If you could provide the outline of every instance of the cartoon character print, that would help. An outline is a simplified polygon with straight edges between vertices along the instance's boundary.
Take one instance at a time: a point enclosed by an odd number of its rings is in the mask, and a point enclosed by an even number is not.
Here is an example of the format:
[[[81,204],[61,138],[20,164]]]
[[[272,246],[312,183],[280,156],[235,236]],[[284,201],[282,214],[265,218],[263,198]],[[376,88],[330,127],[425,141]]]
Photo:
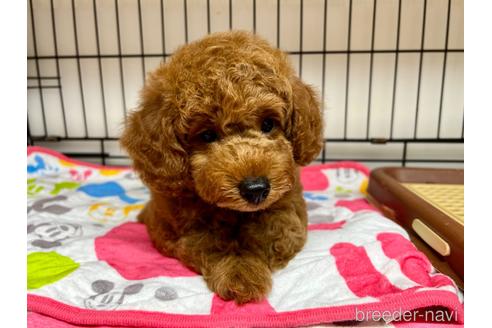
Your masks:
[[[139,178],[135,171],[130,171],[124,175],[123,178],[130,180],[139,180]]]
[[[41,248],[46,249],[57,247],[62,245],[62,242],[72,238],[82,236],[82,228],[79,224],[66,223],[53,221],[51,222],[43,222],[36,224],[29,224],[27,227],[28,238],[31,239],[31,245]]]
[[[34,158],[34,163],[30,164],[27,165],[27,173],[30,174],[34,174],[36,173],[47,176],[55,176],[59,174],[59,168],[46,163],[42,157],[38,155],[37,154]]]
[[[55,196],[61,193],[66,190],[72,190],[77,188],[80,186],[80,182],[68,181],[54,182],[50,182],[49,179],[41,179],[31,178],[27,180],[27,195],[29,198],[33,198],[41,193],[46,194],[46,193]]]
[[[360,187],[364,180],[368,180],[363,173],[353,168],[338,168],[334,170],[324,170],[324,173],[328,176],[329,180],[335,187],[335,197],[340,198],[347,198],[353,196],[354,191],[359,191]]]
[[[306,207],[308,212],[313,211],[321,207],[323,206],[315,202],[311,201],[306,201]]]
[[[63,195],[59,195],[54,197],[45,198],[35,201],[32,206],[28,206],[27,211],[28,215],[31,211],[40,212],[44,212],[52,214],[59,215],[64,214],[72,210],[71,208],[58,204],[50,204],[54,202],[63,201],[67,199],[67,197]]]
[[[115,289],[115,285],[113,282],[106,280],[97,280],[91,283],[91,288],[95,294],[87,298],[84,302],[84,306],[89,309],[102,310],[111,310],[115,309],[119,306],[124,302],[126,296],[138,294],[143,288],[143,283],[138,283],[129,285],[122,289]]]
[[[92,171],[90,170],[79,171],[75,169],[71,169],[70,171],[69,169],[69,173],[72,178],[72,180],[81,182],[85,181],[92,175]]]
[[[27,179],[27,196],[30,197],[34,197],[45,189],[45,187],[44,186],[37,183],[36,182],[36,178],[29,178],[31,179]]]
[[[93,221],[101,223],[117,223],[127,219],[133,212],[135,216],[144,206],[143,204],[128,205],[123,207],[116,206],[111,203],[107,202],[99,202],[91,205],[88,210],[88,215]]]
[[[169,301],[174,300],[178,298],[178,295],[175,289],[172,288],[167,286],[164,286],[157,289],[154,294],[154,297],[162,301]]]
[[[308,200],[306,201],[306,205],[308,213],[308,218],[309,224],[329,223],[347,220],[348,219],[353,216],[353,212],[344,207],[335,206],[336,199],[332,198],[330,202],[322,201],[320,202]]]
[[[61,181],[63,182],[56,183],[54,186],[54,187],[50,192],[51,195],[57,195],[63,191],[64,190],[72,190],[78,188],[80,185],[81,184],[77,182],[67,181]]]
[[[127,191],[117,182],[113,181],[107,181],[109,182],[97,183],[91,183],[83,185],[76,190],[86,194],[91,197],[98,198],[113,197],[117,197],[124,202],[130,204],[134,204],[142,200],[131,197],[127,195]]]
[[[336,222],[346,220],[353,216],[352,212],[346,208],[342,207],[334,207],[326,208],[322,207],[318,210],[308,211],[308,220],[310,224],[327,223]]]
[[[99,174],[102,176],[108,177],[117,175],[121,173],[123,171],[120,169],[116,169],[104,168],[99,170]]]
[[[325,201],[329,200],[329,197],[327,195],[311,192],[304,192],[303,194],[304,198],[308,201]]]

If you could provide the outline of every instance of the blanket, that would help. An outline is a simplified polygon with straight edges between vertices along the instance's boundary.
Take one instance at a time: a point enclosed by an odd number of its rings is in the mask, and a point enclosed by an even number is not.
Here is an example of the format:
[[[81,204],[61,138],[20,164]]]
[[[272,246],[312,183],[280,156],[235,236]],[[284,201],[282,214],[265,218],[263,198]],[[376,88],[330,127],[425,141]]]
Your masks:
[[[431,321],[437,324],[446,323],[463,324],[462,296],[450,278],[435,271],[426,257],[415,248],[402,228],[378,212],[364,199],[370,170],[357,162],[342,162],[304,167],[301,174],[309,220],[307,244],[283,270],[273,273],[273,289],[264,301],[241,306],[223,300],[208,289],[202,277],[181,264],[178,260],[161,255],[153,248],[144,225],[136,222],[136,216],[149,198],[149,192],[130,168],[100,166],[70,159],[52,150],[29,146],[27,160],[27,278],[29,322],[33,326],[44,318],[68,325],[134,327],[281,327],[304,326],[324,323],[381,321],[401,323]]]

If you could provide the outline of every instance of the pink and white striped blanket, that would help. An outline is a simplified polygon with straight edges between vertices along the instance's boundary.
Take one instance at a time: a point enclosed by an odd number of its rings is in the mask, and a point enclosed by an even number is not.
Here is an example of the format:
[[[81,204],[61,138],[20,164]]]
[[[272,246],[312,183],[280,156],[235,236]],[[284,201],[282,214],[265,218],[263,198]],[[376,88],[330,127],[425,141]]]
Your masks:
[[[73,160],[53,151],[38,147],[29,147],[27,156],[28,312],[29,327],[70,327],[77,326],[130,327],[287,327],[346,322],[349,326],[359,322],[362,326],[375,320],[384,325],[403,327],[440,327],[463,326],[462,296],[451,279],[435,272],[427,258],[414,247],[403,229],[376,211],[364,198],[370,170],[352,161],[303,168],[302,177],[309,213],[309,230],[307,244],[286,268],[273,274],[273,290],[263,302],[238,306],[233,302],[225,302],[208,290],[201,276],[189,270],[174,259],[163,257],[152,246],[144,226],[136,222],[136,215],[148,198],[148,192],[131,169],[98,166]]]

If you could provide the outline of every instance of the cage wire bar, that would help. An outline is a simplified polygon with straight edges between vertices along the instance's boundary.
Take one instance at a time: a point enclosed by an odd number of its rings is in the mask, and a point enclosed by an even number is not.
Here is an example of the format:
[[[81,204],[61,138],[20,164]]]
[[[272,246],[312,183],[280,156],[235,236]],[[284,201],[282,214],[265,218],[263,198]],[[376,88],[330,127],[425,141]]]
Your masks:
[[[444,145],[464,143],[464,109],[461,114],[461,130],[452,136],[442,137],[442,122],[445,115],[445,92],[447,84],[448,56],[452,53],[464,54],[464,48],[449,48],[452,7],[462,8],[462,0],[444,0],[446,7],[444,26],[444,47],[432,48],[425,45],[428,22],[429,0],[420,0],[421,9],[420,47],[409,49],[401,47],[401,29],[403,0],[392,0],[397,7],[395,41],[394,49],[375,48],[378,7],[391,0],[366,0],[372,9],[370,25],[370,45],[368,49],[353,48],[354,7],[361,4],[356,0],[337,1],[348,7],[346,49],[327,49],[327,31],[330,0],[321,0],[322,16],[322,46],[319,50],[305,49],[305,25],[304,8],[311,0],[290,0],[299,2],[299,36],[298,49],[284,50],[291,56],[298,56],[298,73],[303,79],[303,64],[306,56],[321,55],[321,79],[320,92],[324,114],[326,115],[327,60],[329,56],[345,56],[345,66],[345,88],[343,112],[343,134],[337,137],[325,136],[325,146],[317,160],[321,162],[340,160],[327,157],[326,143],[398,144],[403,146],[399,157],[391,158],[349,158],[353,160],[368,162],[398,162],[404,166],[410,162],[431,163],[463,163],[463,158],[450,159],[442,158],[408,158],[408,146],[415,144],[433,144]],[[160,29],[162,52],[146,52],[143,25],[142,0],[129,0],[137,5],[137,25],[139,40],[139,53],[132,53],[123,50],[122,35],[121,6],[130,1],[113,0],[117,49],[116,53],[102,53],[101,48],[100,26],[102,15],[99,0],[71,0],[70,9],[73,30],[74,54],[60,53],[55,7],[60,3],[56,0],[28,0],[29,35],[32,40],[32,51],[27,57],[28,63],[34,64],[34,74],[28,74],[28,98],[37,97],[40,110],[35,121],[28,106],[27,141],[30,146],[47,142],[73,141],[98,143],[99,149],[94,152],[78,152],[77,148],[63,152],[70,157],[95,157],[105,164],[110,159],[127,158],[123,155],[116,155],[107,151],[106,142],[119,140],[109,132],[107,99],[109,90],[105,90],[103,60],[116,59],[123,115],[127,114],[129,102],[126,91],[124,61],[130,59],[140,59],[142,86],[148,69],[146,59],[153,58],[164,60],[173,54],[166,45],[166,23],[165,18],[166,0],[154,1],[157,5],[155,9],[160,16]],[[414,53],[418,58],[418,71],[413,122],[409,122],[413,129],[409,137],[395,137],[395,123],[396,101],[399,84],[401,56]],[[392,67],[389,131],[388,136],[370,137],[373,110],[375,56],[380,54],[394,55],[394,63],[387,63]],[[438,96],[436,136],[432,137],[419,137],[419,120],[422,113],[421,106],[424,59],[427,54],[443,54],[442,65],[440,72],[440,90]],[[365,132],[363,137],[351,137],[349,131],[349,106],[352,84],[353,61],[357,55],[369,55],[367,103],[360,111],[366,113]],[[100,86],[103,134],[97,136],[89,132],[88,104],[82,76],[82,61],[94,58],[97,62],[97,79]],[[64,82],[60,73],[60,63],[65,60],[75,60],[78,85],[78,95],[82,111],[83,135],[74,135],[67,122],[67,104],[64,90],[69,82]],[[80,39],[82,31],[78,30],[78,2],[91,2],[96,47],[93,53],[82,52]],[[187,44],[190,39],[190,27],[189,6],[201,2],[205,4],[206,33],[211,34],[215,12],[211,4],[217,5],[218,0],[177,0],[182,3],[184,40]],[[39,27],[35,10],[41,6],[48,6],[50,16],[52,41],[54,50],[52,54],[39,54],[40,41],[38,35]],[[63,134],[54,134],[49,131],[46,99],[48,90],[55,90],[59,99]],[[252,7],[252,32],[258,33],[257,20],[259,3],[255,0],[229,0],[226,9],[229,29],[233,29],[234,6],[248,2]],[[281,36],[282,11],[287,0],[276,0],[275,11],[268,14],[276,21],[276,46],[282,49]],[[56,75],[42,74],[42,65],[49,61],[54,61]],[[32,133],[33,124],[42,124],[42,133]],[[452,92],[464,92],[458,89]]]

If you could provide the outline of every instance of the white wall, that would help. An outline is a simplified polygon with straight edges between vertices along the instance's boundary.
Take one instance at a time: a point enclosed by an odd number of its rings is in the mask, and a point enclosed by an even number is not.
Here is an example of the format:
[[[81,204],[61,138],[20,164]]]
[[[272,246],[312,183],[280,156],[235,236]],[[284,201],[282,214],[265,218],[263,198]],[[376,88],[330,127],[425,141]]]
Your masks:
[[[460,138],[462,134],[463,106],[463,51],[443,53],[447,43],[448,49],[463,49],[463,0],[451,0],[449,35],[446,43],[448,0],[326,0],[317,0],[231,0],[231,9],[228,0],[117,0],[76,0],[74,9],[71,1],[53,0],[53,17],[50,0],[32,0],[37,50],[40,77],[60,77],[63,108],[59,88],[43,88],[42,97],[46,119],[46,129],[43,122],[40,89],[28,88],[28,112],[31,135],[65,135],[64,112],[68,137],[119,137],[125,112],[135,107],[138,91],[143,84],[144,74],[158,65],[164,52],[170,53],[187,40],[192,41],[212,32],[233,29],[253,30],[256,23],[256,32],[284,50],[292,52],[307,51],[319,54],[291,55],[292,62],[304,80],[314,85],[324,97],[325,138],[390,138],[437,138],[439,112],[441,116],[439,136],[443,138]],[[398,158],[403,150],[401,144],[383,146],[360,144],[327,144],[326,155],[333,158]],[[463,157],[463,145],[445,145],[437,146],[409,146],[409,158],[429,158],[458,159]],[[50,144],[50,147],[68,151],[97,151],[98,144]],[[35,56],[31,19],[31,8],[28,4],[28,56]],[[424,49],[441,50],[437,52],[407,52],[421,49],[424,2],[426,10]],[[28,77],[38,77],[35,59],[28,59]],[[398,48],[406,52],[375,53],[371,55],[370,50],[394,50]],[[42,85],[57,85],[59,80],[42,78]],[[277,34],[277,4],[280,9],[280,35]],[[108,143],[106,148],[118,153],[118,147]],[[37,79],[28,79],[28,86],[37,86]],[[401,15],[399,41],[397,45],[399,11]],[[343,52],[349,49],[360,52],[349,56]],[[56,26],[56,50],[53,35],[53,20]],[[95,12],[97,16],[99,49],[96,35]],[[75,43],[73,14],[76,22],[77,39]],[[119,21],[120,49],[118,44],[117,13]],[[303,26],[301,44],[301,1]],[[323,28],[325,13],[327,18],[325,34]],[[61,58],[58,63],[54,58],[56,51]],[[119,53],[135,57],[118,58]],[[349,20],[352,24],[348,44]],[[326,71],[323,91],[323,67]],[[324,55],[318,53],[324,50],[332,53]],[[350,2],[353,14],[349,19]],[[185,29],[185,2],[187,17]]]

